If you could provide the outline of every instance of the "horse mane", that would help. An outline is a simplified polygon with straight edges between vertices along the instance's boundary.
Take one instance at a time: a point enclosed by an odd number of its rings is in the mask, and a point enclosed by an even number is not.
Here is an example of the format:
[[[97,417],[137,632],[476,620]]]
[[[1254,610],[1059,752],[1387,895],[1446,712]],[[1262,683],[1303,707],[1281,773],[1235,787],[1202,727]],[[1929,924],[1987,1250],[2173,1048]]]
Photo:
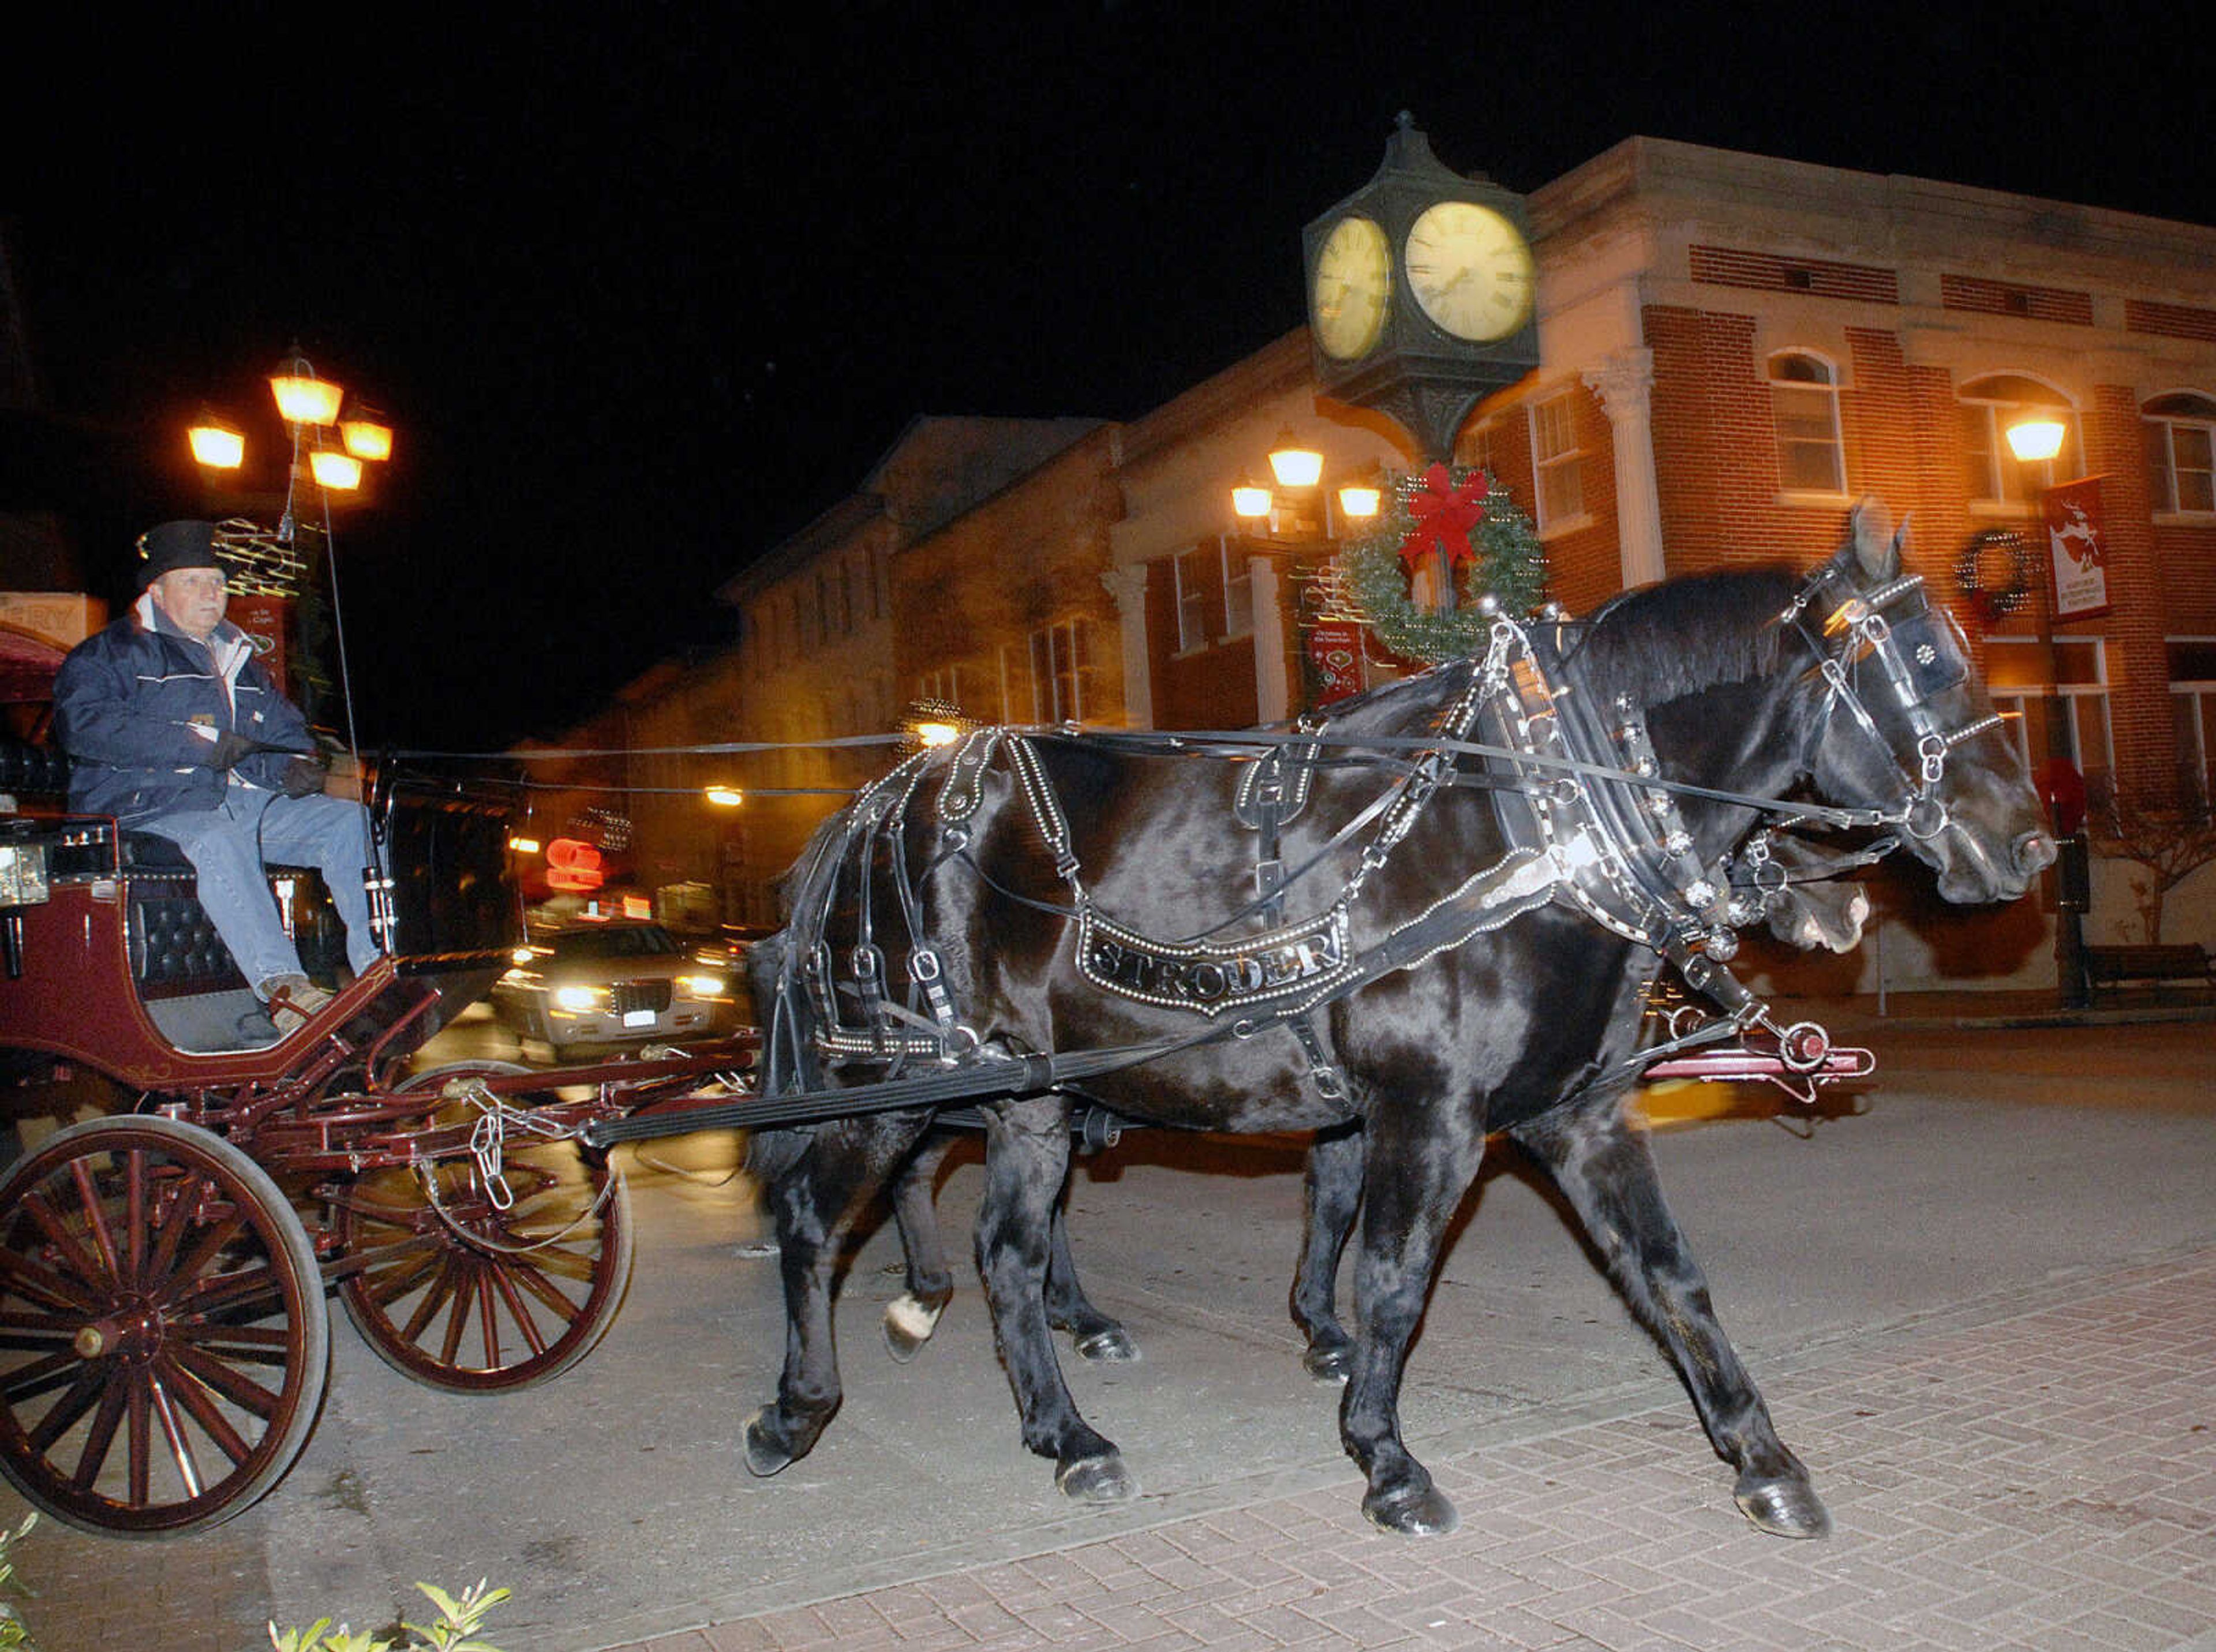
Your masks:
[[[1598,703],[1605,704],[1620,694],[1651,708],[1720,685],[1750,680],[1776,669],[1782,627],[1776,623],[1798,584],[1794,574],[1782,566],[1689,575],[1624,594],[1597,612],[1573,659]]]

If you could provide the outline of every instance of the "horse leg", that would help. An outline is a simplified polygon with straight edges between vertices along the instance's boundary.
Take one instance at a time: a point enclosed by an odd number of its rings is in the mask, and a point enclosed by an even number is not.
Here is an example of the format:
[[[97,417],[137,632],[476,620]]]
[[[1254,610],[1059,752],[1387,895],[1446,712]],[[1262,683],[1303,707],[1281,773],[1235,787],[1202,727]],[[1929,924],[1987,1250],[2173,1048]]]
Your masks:
[[[1136,1490],[1115,1446],[1085,1422],[1067,1388],[1053,1347],[1044,1297],[1054,1214],[1068,1166],[1069,1145],[1065,1105],[1055,1097],[1037,1097],[989,1112],[986,1190],[978,1217],[976,1237],[977,1268],[992,1313],[996,1338],[1018,1406],[1025,1446],[1056,1463],[1056,1482],[1065,1494],[1081,1502],[1127,1500]]]
[[[777,1397],[749,1417],[744,1430],[747,1467],[756,1475],[773,1475],[810,1451],[840,1404],[841,1397],[833,1327],[833,1291],[843,1236],[857,1211],[908,1156],[928,1121],[926,1114],[841,1121],[804,1131],[758,1131],[749,1148],[749,1164],[767,1177],[766,1194],[776,1225],[786,1317],[786,1348]]]
[[[1319,1381],[1344,1384],[1348,1379],[1353,1343],[1335,1314],[1336,1276],[1340,1256],[1358,1208],[1364,1163],[1363,1139],[1357,1126],[1318,1134],[1311,1147],[1305,1169],[1303,1244],[1291,1293],[1291,1313],[1308,1342],[1302,1365]]]
[[[1831,1521],[1803,1465],[1779,1440],[1764,1402],[1716,1318],[1704,1276],[1665,1203],[1647,1139],[1624,1121],[1620,1096],[1610,1094],[1515,1127],[1510,1133],[1545,1164],[1581,1219],[1629,1301],[1668,1348],[1718,1454],[1739,1471],[1734,1495],[1743,1513],[1758,1528],[1783,1537],[1813,1538],[1827,1534]]]
[[[1356,1262],[1356,1306],[1360,1328],[1339,1409],[1342,1444],[1368,1477],[1363,1511],[1380,1528],[1411,1536],[1450,1532],[1459,1521],[1454,1505],[1405,1446],[1400,1434],[1398,1404],[1408,1345],[1426,1303],[1445,1230],[1477,1173],[1485,1147],[1485,1133],[1479,1123],[1437,1116],[1409,1116],[1397,1111],[1372,1116],[1362,1192],[1362,1238]]]
[[[908,1363],[930,1338],[952,1296],[955,1285],[939,1236],[933,1202],[937,1172],[952,1143],[950,1137],[926,1143],[901,1172],[893,1192],[893,1212],[906,1262],[906,1290],[885,1307],[881,1325],[889,1354],[896,1362]]]
[[[1071,1335],[1074,1351],[1091,1363],[1123,1363],[1138,1360],[1140,1350],[1123,1326],[1096,1307],[1085,1294],[1077,1275],[1068,1232],[1068,1188],[1066,1185],[1052,1214],[1044,1294],[1050,1325]]]

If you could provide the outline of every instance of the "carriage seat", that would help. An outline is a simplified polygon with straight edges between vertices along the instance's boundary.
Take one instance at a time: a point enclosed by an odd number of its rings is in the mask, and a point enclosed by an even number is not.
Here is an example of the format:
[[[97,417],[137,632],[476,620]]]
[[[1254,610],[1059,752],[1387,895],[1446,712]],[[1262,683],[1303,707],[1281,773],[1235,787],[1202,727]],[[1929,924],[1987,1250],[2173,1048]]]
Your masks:
[[[120,863],[128,895],[126,937],[132,972],[143,997],[151,999],[240,988],[249,986],[197,897],[195,869],[175,842],[157,833],[128,830],[121,834]],[[304,969],[312,977],[332,978],[336,962],[344,957],[342,926],[319,875],[313,869],[271,865],[265,867],[273,878],[289,878],[296,883],[294,932]]]
[[[127,831],[120,833],[120,862],[126,890],[126,943],[132,977],[144,998],[151,999],[240,988],[249,986],[196,896],[196,873],[181,847],[157,833]]]

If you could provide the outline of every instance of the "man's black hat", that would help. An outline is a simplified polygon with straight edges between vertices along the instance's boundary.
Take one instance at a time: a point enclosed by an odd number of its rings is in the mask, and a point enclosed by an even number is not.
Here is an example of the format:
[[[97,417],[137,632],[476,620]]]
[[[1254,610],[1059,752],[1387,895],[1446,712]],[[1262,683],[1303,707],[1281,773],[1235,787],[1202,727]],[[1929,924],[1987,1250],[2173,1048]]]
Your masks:
[[[217,552],[214,526],[206,521],[179,520],[162,524],[143,533],[138,543],[142,561],[137,571],[137,587],[143,590],[165,574],[184,568],[204,568],[225,571]]]

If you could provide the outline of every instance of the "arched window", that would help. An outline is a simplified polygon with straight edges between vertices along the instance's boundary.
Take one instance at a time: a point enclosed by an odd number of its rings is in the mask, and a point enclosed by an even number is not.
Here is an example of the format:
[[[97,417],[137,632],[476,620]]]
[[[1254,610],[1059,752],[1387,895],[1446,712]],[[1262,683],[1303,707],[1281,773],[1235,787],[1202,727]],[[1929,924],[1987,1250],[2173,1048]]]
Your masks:
[[[1967,493],[1973,506],[2026,506],[2034,503],[2041,489],[2084,474],[2078,414],[2067,397],[2045,383],[2022,375],[1996,374],[1967,382],[1958,390]],[[2010,427],[2034,415],[2060,420],[2065,431],[2062,449],[2052,460],[2025,463],[2016,460],[2005,437]]]
[[[2158,513],[2216,513],[2216,398],[2186,391],[2155,396],[2143,404],[2151,500]]]
[[[1784,492],[1839,495],[1846,492],[1836,375],[1831,363],[1807,352],[1787,351],[1770,357],[1769,368],[1781,486]]]

